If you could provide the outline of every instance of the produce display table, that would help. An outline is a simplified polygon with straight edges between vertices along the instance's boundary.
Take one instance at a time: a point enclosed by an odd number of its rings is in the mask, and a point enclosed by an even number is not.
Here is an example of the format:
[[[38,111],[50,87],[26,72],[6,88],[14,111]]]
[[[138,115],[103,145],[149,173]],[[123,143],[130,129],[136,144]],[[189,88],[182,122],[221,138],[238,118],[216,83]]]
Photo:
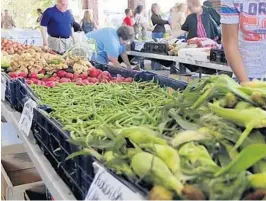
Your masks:
[[[15,28],[13,29],[2,29],[1,32],[1,36],[2,38],[6,38],[14,41],[22,43],[22,44],[31,45],[41,46],[42,44],[42,38],[41,33],[39,30],[27,29],[23,29]]]
[[[49,190],[55,200],[76,200],[69,188],[66,185],[57,174],[47,159],[43,154],[43,153],[40,148],[36,145],[34,141],[33,136],[29,135],[29,137],[25,136],[19,129],[18,125],[21,114],[17,112],[10,107],[8,102],[4,101],[4,103],[2,100],[1,107],[2,111],[1,114],[6,120],[8,122],[14,125],[20,138],[24,143],[25,148],[41,177],[46,186]]]
[[[179,64],[187,64],[194,65],[199,67],[199,77],[203,76],[202,75],[202,68],[205,68],[219,71],[232,72],[231,68],[229,66],[215,63],[210,62],[198,61],[194,60],[190,58],[181,58],[177,56],[159,55],[161,54],[146,53],[134,51],[128,51],[127,54],[133,56],[139,57],[143,57],[149,59],[156,59],[160,60],[171,61],[175,62]]]

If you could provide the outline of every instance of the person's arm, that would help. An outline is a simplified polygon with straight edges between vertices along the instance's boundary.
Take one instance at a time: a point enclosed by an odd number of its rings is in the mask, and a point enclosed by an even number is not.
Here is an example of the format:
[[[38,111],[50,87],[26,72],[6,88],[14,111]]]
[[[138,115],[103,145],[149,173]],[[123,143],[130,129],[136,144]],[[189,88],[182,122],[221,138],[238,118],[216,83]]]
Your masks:
[[[50,14],[48,8],[43,14],[41,21],[41,29],[40,27],[42,37],[43,39],[43,46],[46,47],[48,46],[47,35],[47,27],[49,23],[50,19]]]
[[[239,24],[222,24],[222,29],[223,43],[225,54],[229,64],[236,76],[240,82],[247,82],[248,78],[243,62],[238,46],[238,38]]]
[[[114,57],[110,56],[108,58],[109,62],[110,62],[116,67],[120,67],[121,66],[119,62],[117,61],[119,60]]]
[[[248,82],[249,80],[243,62],[239,49],[238,44],[238,38],[239,26],[240,16],[239,12],[235,6],[233,0],[222,0],[221,3],[222,4],[221,11],[222,34],[222,39],[225,53],[229,64],[238,79],[240,83],[243,82]]]
[[[168,24],[170,23],[166,20],[161,19],[160,17],[156,15],[152,15],[151,19],[153,24],[156,25],[154,24],[159,25],[163,25]]]
[[[122,54],[120,55],[123,61],[126,65],[128,69],[131,69],[131,65],[127,54],[125,53],[127,52],[122,52],[124,53],[120,53]]]
[[[48,46],[47,35],[47,27],[43,26],[40,27],[42,37],[43,39],[43,47],[47,47]]]

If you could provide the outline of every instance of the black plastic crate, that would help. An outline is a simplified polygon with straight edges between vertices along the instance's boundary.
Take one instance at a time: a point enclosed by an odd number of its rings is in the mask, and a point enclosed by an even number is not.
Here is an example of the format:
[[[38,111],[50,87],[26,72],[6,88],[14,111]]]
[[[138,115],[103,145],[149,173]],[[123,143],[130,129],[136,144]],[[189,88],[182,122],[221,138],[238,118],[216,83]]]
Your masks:
[[[16,91],[17,79],[11,79],[6,73],[2,73],[2,76],[4,76],[6,80],[6,84],[5,99],[9,102],[11,107],[13,108],[15,107],[17,103],[16,96]]]
[[[163,43],[151,42],[147,42],[144,44],[144,48],[143,52],[147,53],[151,53],[164,55],[168,55],[168,51],[169,47],[167,43]]]
[[[25,79],[19,79],[17,80],[16,89],[16,102],[15,109],[20,112],[22,112],[25,102],[28,98],[30,98],[36,102],[38,103],[38,97],[36,95],[29,86],[29,85],[26,84]]]
[[[67,161],[65,160],[68,155],[79,150],[80,147],[73,145],[68,141],[70,137],[68,132],[63,131],[62,127],[58,121],[47,116],[43,110],[50,112],[48,107],[42,109],[35,109],[34,112],[33,124],[32,129],[34,138],[46,157],[50,162],[58,174],[69,187],[77,199],[84,199],[94,178],[93,165],[92,167],[93,159],[89,156],[82,156],[76,157]],[[105,65],[100,67],[110,72],[114,76],[119,74],[124,77],[132,77],[136,81],[153,81],[159,84],[163,87],[171,87],[174,89],[185,89],[186,83],[160,76],[154,73],[143,71],[142,72],[125,70],[126,69],[117,68]],[[20,103],[20,108],[22,109],[24,104],[28,97],[29,97],[36,101],[38,98],[30,88],[25,84],[23,80],[18,80],[19,85],[17,89],[18,98]],[[113,174],[118,180],[134,189],[138,189],[141,194],[145,194],[149,188],[149,187],[144,184],[138,184],[129,181],[124,177]],[[40,104],[38,108],[41,108]],[[133,188],[132,183],[134,183]]]
[[[37,143],[57,173],[63,180],[68,186],[78,200],[82,200],[85,198],[94,177],[94,171],[92,165],[93,161],[92,157],[88,156],[80,156],[69,160],[65,160],[70,154],[79,150],[79,146],[73,145],[69,142],[70,137],[68,132],[64,132],[62,128],[56,121],[52,119],[47,117],[41,109],[34,109],[34,115],[32,129],[33,135]]]
[[[154,73],[146,71],[144,71],[139,73],[134,77],[135,82],[136,81],[149,81],[153,80],[154,82],[159,84],[162,87],[170,87],[176,90],[184,90],[186,88],[187,84],[186,82],[180,81],[170,78],[163,76],[158,75]]]
[[[223,49],[211,49],[210,54],[210,61],[217,63],[223,64],[227,64],[227,60]]]

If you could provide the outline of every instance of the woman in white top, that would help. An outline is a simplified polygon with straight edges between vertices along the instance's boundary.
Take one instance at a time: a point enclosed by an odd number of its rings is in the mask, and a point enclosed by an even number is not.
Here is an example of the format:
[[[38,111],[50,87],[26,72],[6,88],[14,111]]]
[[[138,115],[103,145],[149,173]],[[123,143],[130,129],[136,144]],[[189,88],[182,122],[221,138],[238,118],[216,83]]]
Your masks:
[[[172,31],[172,35],[175,35],[181,31],[181,27],[184,23],[186,19],[187,5],[184,3],[177,3],[173,9],[170,15],[170,19],[169,20]]]
[[[142,5],[138,5],[135,10],[134,13],[134,18],[135,22],[134,26],[135,38],[139,40],[145,40],[146,38],[146,31],[151,31],[154,29],[150,27],[149,26],[147,20],[144,16],[143,11],[143,7]]]

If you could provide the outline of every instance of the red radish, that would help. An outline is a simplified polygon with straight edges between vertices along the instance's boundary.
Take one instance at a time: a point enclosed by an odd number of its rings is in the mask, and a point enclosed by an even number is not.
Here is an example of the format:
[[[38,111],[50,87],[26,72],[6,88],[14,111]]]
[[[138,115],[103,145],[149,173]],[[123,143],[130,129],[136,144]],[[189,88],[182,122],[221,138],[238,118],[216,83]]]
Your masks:
[[[18,74],[14,72],[10,72],[9,75],[11,78],[17,78],[18,76]]]
[[[109,78],[110,80],[113,79],[112,75],[107,71],[103,71],[102,74],[103,75]]]
[[[28,76],[31,78],[35,78],[38,79],[38,77],[37,73],[32,73]]]
[[[37,80],[37,85],[41,85],[45,86],[45,82],[41,81],[42,80]]]
[[[27,77],[27,73],[23,72],[22,72],[18,74],[18,77],[26,78]]]
[[[50,88],[55,87],[56,86],[56,82],[52,81],[48,81],[47,83],[46,81],[46,86]]]
[[[81,74],[80,73],[79,78],[83,79],[83,80],[88,78],[88,75],[83,73],[84,74]]]
[[[125,82],[129,82],[129,83],[133,82],[133,78],[129,77],[124,79]]]
[[[33,81],[31,80],[26,80],[26,83],[29,85],[33,84]]]
[[[78,79],[75,83],[80,86],[84,85],[83,84],[82,79],[79,80]]]
[[[58,81],[61,83],[67,83],[72,81],[68,78],[62,78]]]
[[[125,78],[124,80],[124,77],[117,77],[116,80],[118,82],[124,82]]]
[[[49,77],[51,78],[47,78],[44,80],[42,80],[48,82],[55,81],[61,80],[59,79],[57,80],[56,77]]]
[[[35,78],[31,78],[31,80],[34,84],[38,84],[38,82],[39,80]]]
[[[57,74],[57,76],[61,78],[66,77],[64,76],[68,73],[66,71],[62,70],[58,70],[56,74]]]
[[[71,81],[74,77],[75,76],[71,73],[67,73],[66,72],[65,77],[71,79]]]
[[[42,70],[37,73],[41,74],[45,74],[45,70],[43,68]]]
[[[89,79],[88,77],[88,79],[90,82],[95,84],[99,82],[100,81],[96,78],[91,78]]]
[[[82,80],[82,84],[85,85],[89,85],[91,83],[87,80]]]
[[[77,80],[79,78],[79,74],[74,74],[73,76],[74,78],[72,79]]]
[[[97,77],[103,72],[100,70],[95,68],[91,68],[90,67],[89,72],[90,77]]]
[[[78,78],[74,81],[79,82],[83,81],[82,80],[82,78]]]

